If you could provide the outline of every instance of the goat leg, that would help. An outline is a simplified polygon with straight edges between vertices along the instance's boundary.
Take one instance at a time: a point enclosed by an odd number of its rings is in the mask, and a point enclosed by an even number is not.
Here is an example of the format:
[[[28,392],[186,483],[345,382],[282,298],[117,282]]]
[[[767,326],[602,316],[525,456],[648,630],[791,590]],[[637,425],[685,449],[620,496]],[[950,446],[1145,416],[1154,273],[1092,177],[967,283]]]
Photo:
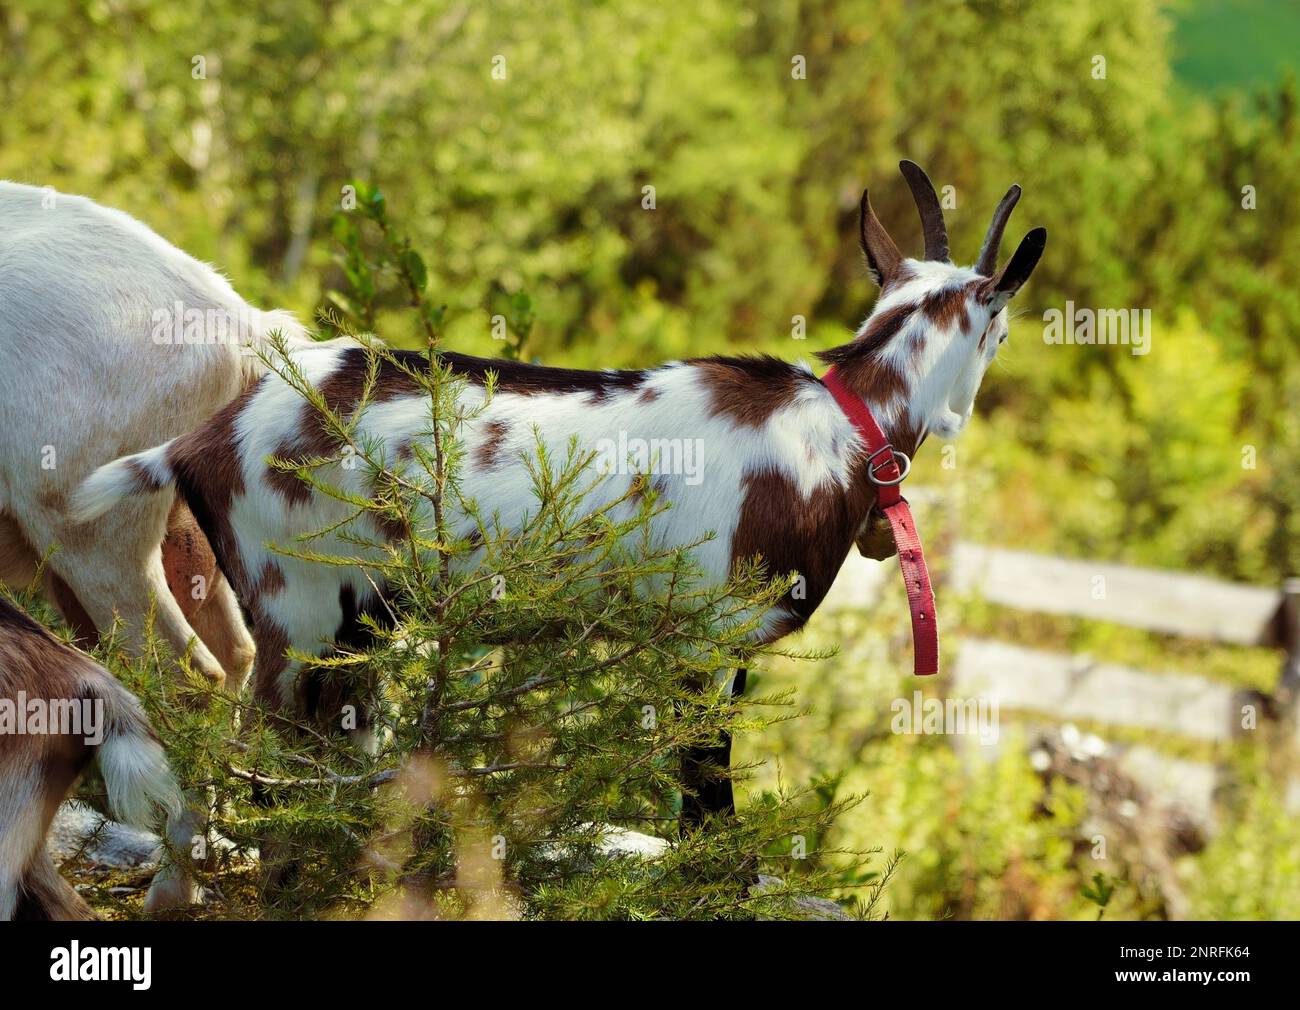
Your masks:
[[[683,790],[680,826],[683,830],[699,828],[709,816],[735,816],[734,794],[730,771],[732,735],[724,730],[719,745],[686,748],[682,756],[682,778]],[[731,687],[731,696],[735,698],[743,695],[747,674],[746,668],[738,668]]]

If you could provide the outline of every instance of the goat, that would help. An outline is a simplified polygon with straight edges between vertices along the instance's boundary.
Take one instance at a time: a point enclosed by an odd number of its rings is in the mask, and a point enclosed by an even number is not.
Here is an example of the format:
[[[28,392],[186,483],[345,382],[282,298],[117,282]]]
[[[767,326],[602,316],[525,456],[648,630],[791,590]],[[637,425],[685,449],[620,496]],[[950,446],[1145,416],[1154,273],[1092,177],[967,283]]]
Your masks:
[[[276,329],[295,347],[312,341],[287,311],[262,313],[248,305],[219,273],[182,252],[130,216],[81,197],[0,181],[0,580],[13,588],[29,583],[46,555],[45,590],[85,645],[120,617],[129,647],[142,646],[146,614],[155,607],[155,628],[178,655],[191,648],[190,665],[202,675],[237,692],[252,663],[253,646],[232,590],[215,572],[205,585],[169,592],[167,574],[186,567],[197,532],[183,508],[173,510],[172,495],[161,495],[83,527],[70,521],[65,508],[73,488],[99,464],[190,430],[239,394],[262,370],[253,352]]]
[[[771,642],[801,627],[821,602],[853,544],[874,552],[877,540],[871,514],[877,493],[857,430],[809,367],[768,357],[714,357],[683,360],[639,371],[582,371],[441,353],[440,358],[468,381],[461,392],[466,410],[464,494],[508,528],[536,505],[527,469],[518,461],[541,441],[561,459],[571,439],[598,455],[635,438],[701,446],[702,474],[657,473],[657,493],[673,506],[653,518],[652,535],[662,545],[693,544],[711,529],[717,536],[694,549],[695,560],[713,582],[723,584],[741,561],[760,554],[771,574],[801,573],[803,592],[790,591],[763,619],[759,640]],[[323,643],[354,638],[360,612],[384,616],[378,589],[357,568],[319,564],[271,552],[268,543],[288,544],[304,533],[333,529],[313,549],[346,556],[355,552],[356,537],[382,541],[396,535],[363,517],[345,523],[351,508],[268,464],[268,458],[328,458],[339,453],[310,404],[283,378],[273,373],[186,436],[102,466],[77,489],[71,512],[85,522],[181,490],[253,621],[256,647],[255,697],[273,709],[303,708],[297,685],[300,664],[285,649],[320,656]],[[1006,304],[1030,276],[1045,246],[1045,229],[1032,230],[1000,272],[995,263],[1004,227],[1021,190],[1013,185],[998,207],[974,269],[951,264],[942,214],[933,186],[920,168],[907,161],[901,166],[921,212],[927,258],[905,260],[862,195],[861,244],[881,294],[853,340],[818,355],[872,411],[895,448],[911,456],[929,434],[952,439],[966,426],[981,379],[1008,332]],[[401,367],[386,361],[355,435],[399,468],[413,440],[427,439],[428,397]],[[369,364],[365,349],[314,347],[289,354],[332,409],[348,416],[360,399]],[[595,507],[621,498],[638,474],[619,478],[616,465],[587,501]],[[334,464],[319,471],[321,481],[365,495],[363,471]],[[423,354],[398,351],[397,361],[411,369],[428,367]],[[484,407],[488,373],[498,375],[497,391]]]
[[[201,613],[212,596],[211,590],[222,577],[210,547],[188,508],[177,498],[168,517],[165,536],[160,549],[163,572],[175,603],[192,627],[205,629],[200,637],[216,641],[226,632],[221,604],[214,604],[212,619]],[[0,582],[14,589],[32,585],[39,575],[44,594],[73,632],[76,645],[88,650],[96,646],[101,638],[99,630],[69,587],[48,564],[39,565],[37,551],[28,543],[16,523],[0,517]]]
[[[180,790],[172,777],[164,753],[137,698],[88,656],[55,640],[44,627],[0,597],[0,920],[94,919],[88,906],[58,873],[46,848],[46,835],[56,810],[89,762],[97,757],[112,808],[122,819],[148,826],[159,807],[175,820],[183,820]],[[174,887],[172,872],[165,867],[155,878],[153,887],[164,892]],[[150,904],[158,900],[151,890]]]

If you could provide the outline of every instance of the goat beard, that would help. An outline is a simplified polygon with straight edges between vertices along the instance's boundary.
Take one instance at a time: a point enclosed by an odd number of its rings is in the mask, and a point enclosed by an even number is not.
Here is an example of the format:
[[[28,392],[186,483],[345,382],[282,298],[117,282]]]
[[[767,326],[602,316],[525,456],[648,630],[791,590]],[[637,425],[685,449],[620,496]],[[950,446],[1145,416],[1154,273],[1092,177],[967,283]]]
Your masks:
[[[864,556],[876,560],[883,560],[897,554],[897,548],[890,523],[881,510],[873,505],[868,514],[866,524],[856,540],[856,544],[860,553]]]

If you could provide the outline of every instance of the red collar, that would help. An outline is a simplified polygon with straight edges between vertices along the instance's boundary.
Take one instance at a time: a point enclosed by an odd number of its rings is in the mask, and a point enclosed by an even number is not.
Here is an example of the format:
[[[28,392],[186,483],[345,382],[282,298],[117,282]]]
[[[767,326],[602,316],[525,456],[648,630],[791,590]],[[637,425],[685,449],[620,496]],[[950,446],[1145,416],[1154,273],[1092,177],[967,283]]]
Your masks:
[[[877,504],[889,521],[894,535],[910,608],[914,646],[914,671],[916,675],[937,674],[939,667],[938,635],[934,598],[919,536],[908,503],[901,495],[899,486],[910,470],[911,461],[905,454],[894,450],[864,400],[845,385],[832,366],[821,380],[864,441],[867,451],[868,477],[877,487]]]

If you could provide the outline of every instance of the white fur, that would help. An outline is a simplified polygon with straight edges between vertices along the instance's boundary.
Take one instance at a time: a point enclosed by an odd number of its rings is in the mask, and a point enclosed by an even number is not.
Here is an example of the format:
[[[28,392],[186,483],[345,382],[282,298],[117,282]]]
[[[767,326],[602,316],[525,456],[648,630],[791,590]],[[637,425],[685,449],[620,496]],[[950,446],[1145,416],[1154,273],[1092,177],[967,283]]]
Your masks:
[[[13,583],[30,577],[38,559],[55,550],[49,566],[68,585],[100,631],[121,617],[128,645],[139,646],[151,597],[157,606],[156,628],[178,654],[193,644],[192,665],[217,682],[225,673],[216,655],[196,635],[168,591],[158,553],[171,501],[165,495],[79,528],[63,510],[69,494],[97,465],[188,431],[234,397],[259,367],[250,350],[278,328],[295,345],[311,342],[288,312],[258,313],[215,270],[183,253],[128,215],[83,198],[0,181],[0,528],[0,576]],[[157,317],[179,304],[190,310],[252,321],[239,343],[156,344]],[[251,642],[241,624],[214,636],[236,644],[232,655],[251,655]]]
[[[150,828],[156,824],[160,810],[166,815],[167,834],[174,851],[186,858],[197,830],[197,815],[187,806],[160,743],[147,732],[148,721],[137,699],[103,669],[96,668],[92,680],[94,691],[105,699],[110,721],[105,738],[95,753],[113,812],[123,821]],[[144,900],[144,910],[150,913],[197,903],[202,894],[184,862],[178,862],[171,852],[165,852]]]
[[[0,921],[11,921],[20,899],[23,880],[34,854],[40,853],[44,843],[41,818],[34,815],[42,803],[39,778],[33,767],[23,769],[23,774],[12,773],[0,775],[0,814],[4,814],[0,826]]]
[[[912,388],[907,404],[882,404],[879,420],[887,427],[898,418],[898,411],[906,410],[917,431],[950,441],[963,432],[972,414],[975,396],[983,377],[998,348],[997,332],[1006,333],[1006,313],[1002,305],[985,306],[969,298],[970,324],[963,330],[956,326],[941,328],[930,325],[922,315],[913,317],[884,350],[888,358],[902,370]],[[955,289],[982,278],[974,269],[944,262],[905,260],[909,280],[884,291],[873,310],[873,315],[898,305],[918,302],[925,296],[949,289]],[[922,355],[917,359],[909,355],[909,338],[918,327],[925,327]],[[981,351],[978,346],[979,337],[992,322],[994,326]]]
[[[109,736],[98,750],[98,761],[107,786],[110,805],[121,820],[146,827],[153,819],[155,806],[161,807],[172,814],[180,814],[180,794],[167,763],[165,752],[157,741],[144,736]]]

